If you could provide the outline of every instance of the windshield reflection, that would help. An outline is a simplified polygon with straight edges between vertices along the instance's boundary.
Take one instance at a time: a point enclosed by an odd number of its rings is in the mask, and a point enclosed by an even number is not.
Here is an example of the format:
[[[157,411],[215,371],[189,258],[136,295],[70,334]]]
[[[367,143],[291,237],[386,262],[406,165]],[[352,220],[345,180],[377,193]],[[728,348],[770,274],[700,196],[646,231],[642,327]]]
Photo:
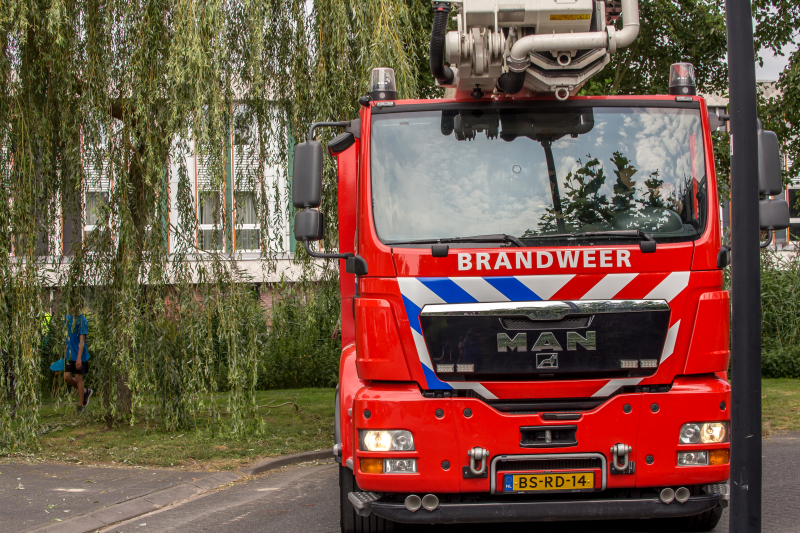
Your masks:
[[[523,240],[540,235],[630,229],[642,230],[662,242],[692,240],[703,232],[707,207],[705,163],[699,110],[670,108],[576,108],[561,110],[463,110],[459,112],[430,111],[373,115],[371,164],[375,225],[382,241],[403,241],[495,233],[515,236]]]

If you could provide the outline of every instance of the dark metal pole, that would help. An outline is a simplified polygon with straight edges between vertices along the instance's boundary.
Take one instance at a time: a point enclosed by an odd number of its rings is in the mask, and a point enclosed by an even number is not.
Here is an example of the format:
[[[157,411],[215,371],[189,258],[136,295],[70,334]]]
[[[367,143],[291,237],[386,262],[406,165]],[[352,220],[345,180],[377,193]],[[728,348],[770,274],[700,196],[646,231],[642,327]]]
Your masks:
[[[750,0],[726,0],[732,156],[731,161],[732,293],[732,418],[730,531],[736,533],[761,533],[762,464],[761,415],[761,342],[758,178],[757,109],[753,32]]]

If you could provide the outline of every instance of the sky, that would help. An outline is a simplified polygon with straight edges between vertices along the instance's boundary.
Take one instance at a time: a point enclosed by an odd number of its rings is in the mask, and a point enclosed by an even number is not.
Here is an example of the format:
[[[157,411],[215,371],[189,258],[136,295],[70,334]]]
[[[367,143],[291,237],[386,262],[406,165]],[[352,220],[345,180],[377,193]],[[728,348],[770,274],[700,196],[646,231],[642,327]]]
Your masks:
[[[789,55],[797,49],[797,44],[795,43],[785,46],[782,50],[785,56],[773,56],[771,52],[763,49],[760,54],[763,59],[764,63],[763,67],[759,67],[756,63],[756,78],[760,81],[777,80],[781,71],[785,68],[788,63]]]

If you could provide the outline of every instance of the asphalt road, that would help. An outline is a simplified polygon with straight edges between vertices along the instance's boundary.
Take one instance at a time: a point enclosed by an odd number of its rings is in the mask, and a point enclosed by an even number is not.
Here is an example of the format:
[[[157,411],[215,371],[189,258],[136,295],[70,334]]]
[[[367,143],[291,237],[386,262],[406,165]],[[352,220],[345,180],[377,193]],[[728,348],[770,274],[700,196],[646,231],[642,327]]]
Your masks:
[[[134,532],[197,532],[212,531],[216,533],[265,532],[288,533],[333,533],[339,531],[338,488],[337,464],[326,464],[287,468],[236,484],[226,489],[213,492],[173,507],[169,507],[110,528],[105,531]],[[800,432],[773,437],[764,441],[764,464],[763,533],[797,533],[800,529],[800,492],[795,481],[800,477]],[[616,522],[579,523],[565,524],[508,524],[503,526],[503,533],[555,532],[562,533],[627,532],[647,533],[650,529],[637,522],[620,523]],[[487,532],[487,525],[476,527],[399,527],[397,533],[452,533]],[[728,532],[727,509],[715,532]]]
[[[191,472],[172,470],[97,468],[87,471],[85,467],[56,464],[6,464],[0,466],[0,533],[32,530],[53,523],[54,519],[66,520],[75,516],[82,515],[163,489],[211,476],[212,472]]]

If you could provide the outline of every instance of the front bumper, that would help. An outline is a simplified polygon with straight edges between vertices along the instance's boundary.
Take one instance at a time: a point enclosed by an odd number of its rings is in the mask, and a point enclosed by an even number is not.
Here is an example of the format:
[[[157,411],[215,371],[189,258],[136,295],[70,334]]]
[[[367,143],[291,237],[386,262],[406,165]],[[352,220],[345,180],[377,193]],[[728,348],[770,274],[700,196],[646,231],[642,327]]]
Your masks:
[[[498,501],[471,503],[443,503],[433,511],[420,510],[412,513],[401,503],[374,501],[367,512],[394,522],[413,524],[446,524],[469,523],[557,521],[671,518],[693,516],[727,503],[717,494],[693,496],[684,503],[664,504],[657,498],[577,500],[537,501]]]
[[[545,419],[541,413],[512,413],[498,411],[481,399],[466,397],[426,398],[415,385],[381,383],[362,388],[355,397],[352,414],[345,429],[356,442],[358,431],[364,429],[408,429],[414,434],[415,450],[400,452],[369,452],[350,448],[343,450],[343,460],[353,468],[358,485],[362,490],[380,493],[502,493],[497,477],[501,473],[494,468],[495,459],[512,459],[524,456],[599,455],[610,465],[612,447],[619,443],[631,446],[630,460],[635,467],[625,474],[611,473],[605,465],[598,474],[605,483],[595,487],[597,491],[619,489],[698,485],[721,482],[730,478],[729,464],[702,466],[677,466],[677,455],[682,451],[730,448],[728,444],[683,445],[677,442],[682,423],[696,420],[729,421],[730,392],[728,384],[712,376],[678,377],[667,392],[618,393],[593,409],[579,412],[578,419],[564,421]],[[530,447],[522,442],[522,429],[560,425],[577,427],[574,445],[555,447]],[[367,458],[396,458],[417,459],[417,472],[412,474],[367,473],[360,469],[360,460]],[[470,462],[469,452],[474,446],[489,450],[492,469],[488,476],[476,477],[463,475]]]

